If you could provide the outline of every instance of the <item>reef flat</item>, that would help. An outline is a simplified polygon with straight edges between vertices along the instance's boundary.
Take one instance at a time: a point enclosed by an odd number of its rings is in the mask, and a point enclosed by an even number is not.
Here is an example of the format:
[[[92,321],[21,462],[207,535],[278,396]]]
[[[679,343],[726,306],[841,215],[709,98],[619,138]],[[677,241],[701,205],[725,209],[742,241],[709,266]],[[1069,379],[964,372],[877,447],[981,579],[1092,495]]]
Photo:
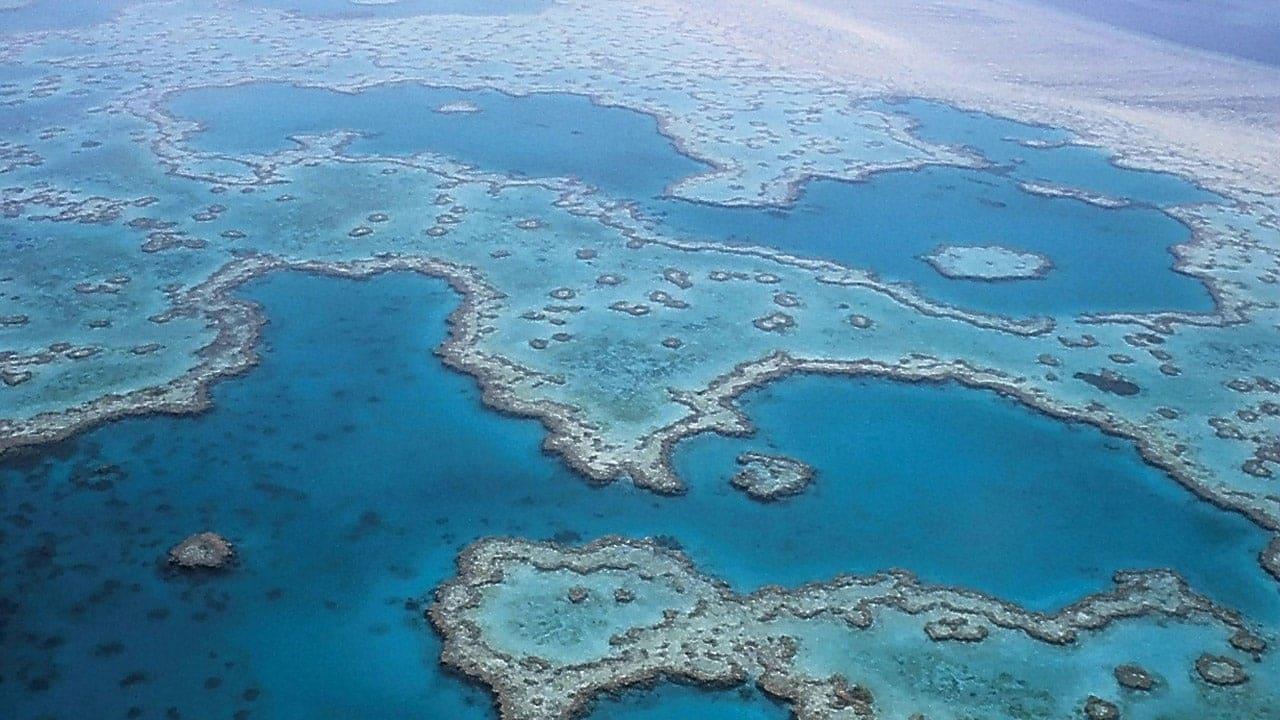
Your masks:
[[[783,456],[772,455],[756,452],[745,452],[736,459],[741,470],[731,478],[731,484],[756,499],[768,501],[800,493],[811,482],[814,474],[813,469],[800,461]]]
[[[973,592],[923,585],[905,573],[841,578],[792,590],[769,587],[743,597],[698,571],[684,556],[649,542],[611,538],[574,548],[499,538],[475,543],[460,556],[458,576],[438,590],[428,615],[445,640],[442,662],[492,688],[501,718],[562,720],[583,716],[600,695],[667,679],[728,688],[750,682],[789,705],[796,718],[963,717],[1027,713],[1035,717],[1158,717],[1171,706],[1206,718],[1265,717],[1280,700],[1270,686],[1249,699],[1228,689],[1252,682],[1275,683],[1272,654],[1234,616],[1191,592],[1174,575],[1158,572],[1117,574],[1113,590],[1083,599],[1053,615],[1032,614]],[[977,675],[988,683],[978,694],[954,680]]]
[[[1057,65],[991,79],[973,63],[950,64],[937,18],[962,17],[982,52],[999,53],[1008,3],[979,12],[960,0],[922,7],[920,36],[898,44],[900,15],[858,2],[855,19],[816,3],[796,3],[773,16],[729,0],[696,6],[671,0],[536,3],[536,14],[436,14],[415,1],[363,6],[317,2],[301,13],[265,1],[234,9],[186,2],[120,3],[78,25],[7,33],[0,62],[0,451],[21,458],[110,421],[156,413],[191,415],[211,409],[211,385],[256,366],[267,314],[234,294],[246,283],[286,269],[357,279],[397,270],[447,280],[462,297],[437,356],[478,383],[488,407],[543,423],[546,449],[584,478],[675,496],[691,489],[671,460],[678,444],[699,434],[750,435],[754,425],[736,404],[743,393],[800,373],[952,384],[1008,397],[1052,418],[1090,425],[1136,448],[1145,461],[1214,506],[1243,516],[1274,537],[1280,526],[1280,375],[1280,208],[1274,198],[1276,141],[1265,99],[1276,94],[1275,71],[1169,49],[1071,21],[1059,36],[1030,29],[1017,35],[1025,56],[1041,57],[1035,46],[1124,48],[1119,60],[1166,67],[1157,89],[1078,84]],[[967,287],[950,295],[820,247],[853,235],[887,246],[914,228],[846,223],[803,244],[772,243],[766,230],[739,242],[721,210],[768,218],[803,206],[803,195],[822,181],[875,184],[905,178],[912,202],[962,197],[997,216],[1032,200],[1067,228],[1098,220],[1119,243],[1128,228],[1166,223],[1142,237],[1142,272],[1188,290],[1161,308],[1158,292],[1129,303],[1123,273],[1108,279],[1114,292],[1058,312],[1003,311],[998,293],[1065,280],[1062,296],[1090,277],[1065,261],[1039,283],[963,283],[1043,271],[1043,257],[987,251],[934,282]],[[610,112],[586,124],[609,149],[644,150],[643,161],[559,152],[561,165],[528,163],[529,122],[482,93],[538,100],[554,138],[572,144],[571,118]],[[438,122],[449,143],[427,132],[387,138],[356,114],[316,114],[319,105],[405,89],[429,89],[421,126]],[[1146,638],[1171,598],[1200,607],[1197,593],[1162,574],[1126,574],[1115,597],[1142,598],[1128,618]],[[805,486],[806,457],[745,456],[743,487],[767,498]],[[182,113],[183,98],[230,87],[245,93],[230,123],[261,146],[234,147],[207,112]],[[1229,652],[1197,637],[1164,674],[1235,680]],[[1117,701],[1095,677],[1045,714],[1105,715]],[[1274,692],[1245,668],[1240,713],[1260,715]],[[1231,615],[1216,606],[1201,613],[1273,639],[1274,622]],[[718,646],[730,666],[769,669],[744,646]],[[1280,579],[1280,539],[1257,553],[1258,565]],[[959,118],[907,96],[988,112]],[[328,100],[258,103],[277,91]],[[977,633],[948,620],[927,637]],[[1054,647],[1031,643],[1027,656],[1053,658]],[[830,673],[853,683],[847,666],[830,657]],[[845,687],[849,712],[870,700]],[[1190,690],[1167,701],[1198,708]],[[803,692],[776,693],[807,709]],[[724,596],[723,607],[739,607],[749,596]],[[961,247],[950,235],[925,244]],[[878,709],[893,693],[871,692]]]
[[[1022,252],[999,246],[941,246],[921,257],[938,272],[947,278],[994,281],[999,280],[1031,279],[1042,278],[1052,269],[1054,263],[1048,258],[1035,253]]]

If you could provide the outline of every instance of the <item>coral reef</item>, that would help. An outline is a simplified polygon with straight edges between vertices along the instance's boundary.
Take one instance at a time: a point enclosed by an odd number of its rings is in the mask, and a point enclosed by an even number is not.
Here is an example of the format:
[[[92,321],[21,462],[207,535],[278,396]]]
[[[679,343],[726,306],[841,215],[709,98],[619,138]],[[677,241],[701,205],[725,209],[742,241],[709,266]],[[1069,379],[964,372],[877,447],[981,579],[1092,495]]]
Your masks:
[[[755,452],[747,452],[736,458],[741,470],[731,478],[731,484],[757,500],[769,501],[800,493],[808,486],[814,475],[813,469],[804,463],[791,458]]]
[[[943,245],[921,258],[927,262],[939,273],[947,278],[992,281],[1044,278],[1054,266],[1050,259],[1037,253],[1023,252],[996,245],[974,246]]]
[[[218,534],[211,532],[203,532],[187,537],[168,551],[168,562],[175,567],[186,569],[221,569],[227,567],[236,556],[230,542]]]
[[[937,701],[960,716],[989,716],[1009,704],[1033,703],[1036,716],[1067,716],[1081,706],[1090,717],[1115,717],[1117,682],[1137,688],[1148,686],[1145,670],[1124,664],[1129,654],[1152,655],[1142,644],[1161,632],[1187,636],[1191,652],[1202,643],[1198,656],[1165,655],[1163,667],[1186,665],[1166,681],[1183,685],[1201,676],[1208,688],[1247,682],[1241,661],[1232,658],[1226,637],[1240,628],[1238,616],[1189,591],[1177,577],[1167,572],[1120,573],[1112,590],[1085,598],[1053,615],[1026,612],[988,597],[951,588],[926,586],[903,573],[841,578],[796,589],[766,588],[745,596],[698,572],[685,556],[647,541],[606,538],[578,548],[501,538],[476,542],[459,556],[457,577],[438,589],[428,616],[444,640],[442,663],[492,689],[503,720],[560,720],[582,716],[599,696],[669,678],[718,688],[751,682],[789,705],[797,718],[907,717]],[[965,681],[943,680],[909,667],[900,676],[876,666],[875,643],[913,633],[931,642],[919,661],[945,664]],[[999,657],[992,671],[1008,676],[1009,697],[992,702],[986,692],[968,692],[964,683],[985,683],[976,665]],[[1095,687],[1087,696],[1062,695],[1053,685],[1058,672],[1069,672]],[[833,673],[830,658],[844,647],[864,648]],[[959,645],[991,648],[970,665]],[[1057,672],[1045,673],[1025,657],[1044,656]],[[1198,703],[1210,708],[1216,697],[1210,690]],[[1117,672],[1096,666],[1100,657],[1111,661]],[[1235,710],[1261,709],[1267,700]],[[617,601],[619,589],[626,589],[627,603]]]

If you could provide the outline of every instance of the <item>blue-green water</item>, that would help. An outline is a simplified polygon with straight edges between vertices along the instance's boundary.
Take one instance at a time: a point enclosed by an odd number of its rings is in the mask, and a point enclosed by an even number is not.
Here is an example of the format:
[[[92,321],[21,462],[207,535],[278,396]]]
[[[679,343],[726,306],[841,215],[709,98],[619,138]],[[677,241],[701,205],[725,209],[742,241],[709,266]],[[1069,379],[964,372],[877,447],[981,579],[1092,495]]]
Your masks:
[[[1044,182],[1089,190],[1104,195],[1157,207],[1222,201],[1221,197],[1173,174],[1116,167],[1109,155],[1095,148],[1070,144],[1070,135],[1058,129],[1025,124],[977,112],[967,112],[944,104],[912,99],[874,104],[884,110],[903,114],[916,122],[914,133],[926,141],[966,147],[995,164],[995,172],[1019,180]],[[1025,147],[1027,141],[1050,143],[1047,147]]]
[[[353,95],[272,83],[186,91],[171,98],[170,111],[208,125],[190,141],[195,148],[208,151],[266,153],[289,146],[288,135],[346,129],[363,133],[350,152],[395,156],[431,150],[492,171],[527,176],[574,176],[615,196],[639,201],[644,212],[672,236],[764,245],[870,270],[889,280],[913,283],[930,298],[973,309],[1011,315],[1062,315],[1096,311],[1212,310],[1212,299],[1200,281],[1172,270],[1171,246],[1191,239],[1189,229],[1154,207],[1214,200],[1214,196],[1170,175],[1120,169],[1097,150],[1078,147],[1026,148],[1013,139],[1062,140],[1062,133],[918,101],[882,105],[886,109],[912,115],[926,139],[969,146],[996,164],[990,171],[943,168],[879,174],[869,183],[813,180],[793,207],[768,209],[724,207],[661,197],[669,184],[707,168],[683,155],[656,131],[655,119],[633,111],[596,106],[583,96],[542,93],[525,97],[406,84],[377,87]],[[996,283],[945,279],[919,257],[942,244],[997,244],[1046,254],[1056,266],[1046,279]],[[1107,210],[1074,199],[1051,199],[1020,191],[1020,179],[1064,183],[1135,200],[1140,206]],[[440,114],[435,108],[461,99],[474,103],[480,113]]]
[[[876,107],[912,118],[917,136],[934,143],[965,146],[994,165],[981,171],[944,167],[880,174],[865,184],[813,180],[792,208],[770,211],[673,202],[654,209],[670,234],[717,237],[747,244],[771,245],[800,255],[820,257],[871,270],[888,279],[913,283],[929,297],[960,306],[1008,315],[1069,314],[1094,311],[1212,310],[1212,299],[1200,282],[1172,271],[1171,246],[1190,240],[1190,230],[1157,207],[1217,201],[1218,197],[1172,175],[1118,168],[1099,150],[1078,146],[1030,148],[1021,143],[1032,140],[1059,143],[1069,139],[1064,132],[918,100],[877,103]],[[1052,259],[1055,267],[1045,279],[998,283],[949,280],[918,259],[940,245],[992,245],[1038,252]],[[1043,197],[1019,190],[1018,181],[1048,182],[1131,200],[1136,207],[1108,210],[1073,199]]]
[[[785,502],[785,513],[801,519],[785,529],[795,541],[846,557],[850,570],[871,571],[891,564],[915,571],[923,578],[985,589],[1042,610],[1071,602],[1114,569],[1175,567],[1197,587],[1258,616],[1280,617],[1280,589],[1263,575],[1254,559],[1268,538],[1242,517],[1224,515],[1145,464],[1132,446],[1082,424],[1068,424],[1031,411],[1012,400],[950,384],[911,384],[827,376],[800,376],[750,392],[741,403],[759,430],[750,439],[700,435],[677,449],[676,468],[696,488],[719,489],[737,469],[735,457],[746,449],[783,454],[809,463],[818,473],[816,482],[803,494]]]
[[[1052,199],[1021,192],[1015,184],[988,172],[936,167],[918,171],[881,174],[869,183],[812,181],[793,208],[771,211],[674,202],[666,204],[661,218],[665,232],[680,237],[713,237],[735,243],[775,246],[794,254],[833,260],[848,266],[869,269],[886,279],[914,283],[926,296],[957,306],[1010,315],[1067,315],[1091,311],[1212,310],[1212,300],[1202,283],[1173,271],[1169,246],[1189,239],[1189,230],[1169,216],[1150,208],[1108,210],[1070,199]],[[1055,266],[1045,279],[1004,282],[957,281],[943,277],[919,258],[941,245],[989,245],[994,244],[1041,253],[1051,258]],[[1144,281],[1135,283],[1130,269],[1137,268]]]
[[[794,452],[822,473],[806,495],[774,506],[754,502],[728,487],[725,440],[699,439],[680,449],[678,467],[693,483],[687,497],[661,498],[620,485],[593,489],[540,450],[541,427],[484,410],[472,379],[449,372],[432,356],[456,299],[443,283],[405,274],[354,282],[289,274],[254,284],[249,291],[269,313],[261,366],[246,377],[216,386],[213,410],[196,417],[134,419],[105,426],[62,445],[5,461],[0,476],[0,690],[5,717],[123,718],[136,706],[147,717],[163,717],[170,706],[183,718],[254,717],[299,718],[493,718],[486,695],[437,669],[439,646],[413,601],[452,573],[454,554],[475,537],[502,534],[573,541],[611,533],[671,536],[703,567],[745,589],[772,582],[792,584],[849,571],[908,566],[930,581],[967,584],[1042,608],[1103,587],[1114,568],[1168,565],[1184,571],[1214,597],[1249,608],[1274,604],[1274,590],[1253,561],[1263,535],[1238,517],[1211,509],[1095,431],[1038,418],[991,394],[947,388],[806,378],[786,381],[751,397],[746,406],[763,430],[751,443]],[[173,541],[208,528],[230,536],[241,551],[240,565],[225,575],[194,580],[167,575],[159,560]],[[709,717],[739,717],[733,698],[694,695],[682,700]],[[601,709],[602,717],[655,717],[656,709],[637,699]],[[798,417],[799,408],[814,424],[780,429],[775,417]]]
[[[538,94],[516,97],[489,90],[466,91],[409,84],[380,86],[354,94],[268,83],[186,91],[173,97],[168,108],[177,115],[205,122],[206,128],[191,139],[194,148],[231,153],[267,153],[289,147],[288,135],[346,129],[363,134],[350,148],[351,153],[401,156],[430,151],[492,171],[527,177],[575,176],[612,194],[629,198],[646,198],[661,194],[667,184],[706,167],[676,152],[657,131],[656,119],[638,112],[594,105],[588,97],[568,94]],[[438,113],[440,105],[466,100],[481,110],[475,113]]]

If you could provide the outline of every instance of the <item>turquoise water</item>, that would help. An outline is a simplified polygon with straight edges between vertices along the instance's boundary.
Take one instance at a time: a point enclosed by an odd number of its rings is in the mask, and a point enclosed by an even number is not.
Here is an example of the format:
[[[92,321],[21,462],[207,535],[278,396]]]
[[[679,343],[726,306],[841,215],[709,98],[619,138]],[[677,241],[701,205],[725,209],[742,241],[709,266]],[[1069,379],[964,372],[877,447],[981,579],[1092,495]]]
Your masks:
[[[1169,216],[1150,208],[1108,210],[1070,199],[1051,199],[1022,192],[1012,183],[988,172],[948,168],[930,168],[918,171],[880,174],[867,184],[812,180],[793,208],[770,211],[675,202],[666,203],[659,218],[666,233],[680,237],[714,237],[734,243],[769,245],[801,256],[825,258],[850,266],[870,269],[886,279],[913,283],[928,297],[954,305],[1007,315],[1066,315],[1091,311],[1212,310],[1212,300],[1202,283],[1173,271],[1169,246],[1189,239],[1190,231]],[[941,245],[998,245],[1045,254],[1055,265],[1045,279],[1002,282],[959,281],[946,278],[918,258]],[[1143,276],[1143,282],[1134,282],[1135,269]]]
[[[746,589],[773,582],[792,584],[849,571],[908,565],[930,581],[968,584],[1043,608],[1104,585],[1115,568],[1169,564],[1202,581],[1201,588],[1235,605],[1264,608],[1275,601],[1253,560],[1263,536],[1238,517],[1210,509],[1094,431],[1037,418],[988,393],[888,383],[795,379],[754,395],[746,405],[763,429],[748,445],[778,447],[816,465],[821,475],[806,495],[775,506],[751,502],[725,482],[730,441],[700,438],[679,449],[679,468],[693,484],[686,497],[661,498],[620,485],[594,489],[542,452],[540,425],[486,411],[471,379],[445,370],[432,355],[457,299],[441,282],[401,274],[355,282],[288,274],[254,284],[248,293],[267,307],[262,365],[246,377],[216,386],[213,410],[194,418],[155,417],[114,423],[52,448],[9,459],[0,468],[0,645],[0,705],[11,718],[62,717],[163,717],[171,706],[182,718],[249,717],[314,718],[492,718],[488,696],[437,669],[439,644],[422,620],[418,599],[452,572],[455,552],[476,537],[499,534],[576,541],[611,533],[670,536],[703,567]],[[172,577],[159,562],[168,547],[187,534],[209,528],[231,537],[242,555],[238,568],[214,578]],[[686,696],[687,706],[734,718],[737,700],[727,696]],[[640,696],[600,711],[605,718],[662,716]],[[824,401],[805,405],[806,432],[776,427],[775,414],[792,413],[815,393]],[[775,717],[771,707],[745,701],[753,718]],[[1026,471],[1033,450],[1046,467]]]
[[[243,0],[249,5],[283,10],[311,17],[389,18],[431,14],[496,15],[536,13],[550,5],[552,0],[405,0],[384,4],[358,4],[348,0]]]
[[[865,184],[815,179],[789,208],[732,208],[661,198],[669,184],[707,168],[681,154],[657,132],[655,119],[637,112],[594,105],[584,96],[542,93],[518,98],[491,91],[470,91],[406,84],[378,87],[354,95],[275,83],[185,91],[170,99],[173,113],[208,124],[190,140],[198,150],[265,153],[289,147],[288,135],[350,129],[363,133],[350,152],[397,156],[432,150],[492,171],[528,176],[575,176],[614,196],[640,200],[645,214],[661,222],[661,230],[675,236],[765,245],[875,271],[885,279],[913,283],[932,299],[988,312],[1017,315],[1060,315],[1094,311],[1212,310],[1212,298],[1198,280],[1173,272],[1169,246],[1190,240],[1188,228],[1150,206],[1212,201],[1215,197],[1171,175],[1119,169],[1096,150],[1074,147],[1031,150],[1009,139],[1062,140],[1062,133],[918,101],[883,105],[894,112],[907,112],[921,123],[920,132],[930,139],[971,146],[998,165],[993,171],[943,168],[881,174]],[[1043,280],[991,283],[946,279],[919,258],[941,244],[999,244],[1049,255],[1056,268]],[[1142,206],[1108,210],[1072,199],[1050,199],[1019,191],[1017,181],[1030,179],[1067,183],[1136,200]],[[439,105],[466,99],[482,109],[480,113],[444,114],[433,112]]]
[[[1204,592],[1262,617],[1280,617],[1280,588],[1263,574],[1255,559],[1268,537],[1243,518],[1218,511],[1143,462],[1133,447],[1085,425],[1062,423],[993,394],[949,384],[913,384],[823,376],[799,376],[748,393],[741,405],[759,429],[752,438],[696,437],[677,448],[676,470],[699,491],[722,492],[736,469],[735,457],[746,449],[781,454],[804,461],[817,470],[817,480],[804,494],[786,501],[783,513],[766,508],[750,519],[770,539],[769,512],[803,518],[778,529],[794,542],[844,557],[848,570],[866,572],[894,565],[915,571],[924,579],[981,588],[1041,610],[1052,609],[1100,588],[1113,569],[1176,568]]]
[[[644,198],[660,195],[670,181],[705,170],[705,166],[677,153],[659,133],[654,118],[629,110],[596,106],[587,97],[568,94],[536,94],[518,98],[489,90],[466,91],[409,84],[380,86],[355,94],[277,84],[256,84],[225,88],[206,88],[183,92],[171,98],[170,110],[180,116],[200,120],[208,126],[191,141],[197,149],[235,153],[267,153],[289,147],[288,135],[348,129],[365,135],[350,146],[351,153],[402,156],[430,150],[488,170],[529,177],[573,176],[621,197]],[[441,105],[462,100],[473,103],[481,112],[446,114],[435,112]]]
[[[943,167],[879,174],[867,183],[812,180],[791,208],[764,210],[675,202],[649,207],[668,233],[687,237],[708,236],[746,244],[770,245],[797,254],[833,260],[849,266],[871,269],[886,279],[914,283],[926,296],[951,304],[994,313],[1018,315],[1059,315],[1106,310],[1141,312],[1157,310],[1211,311],[1213,299],[1199,281],[1172,271],[1171,246],[1191,240],[1190,229],[1155,208],[1218,201],[1218,197],[1170,174],[1120,169],[1098,150],[1077,146],[1029,148],[1018,141],[1063,142],[1066,133],[923,101],[912,100],[877,104],[885,110],[905,114],[917,123],[916,133],[927,141],[968,147],[996,166],[982,171]],[[1052,259],[1054,268],[1045,279],[995,283],[945,279],[919,258],[939,245],[998,245],[1040,253]],[[1135,202],[1135,207],[1107,209],[1069,198],[1047,198],[1019,190],[1019,181],[1036,181],[1076,187]]]
[[[906,99],[874,104],[884,110],[904,114],[916,122],[915,134],[927,141],[968,147],[996,165],[995,172],[1017,180],[1037,181],[1084,189],[1105,195],[1155,206],[1164,206],[1222,201],[1221,197],[1177,176],[1167,173],[1126,169],[1116,166],[1108,155],[1098,149],[1076,145],[1067,145],[1029,148],[1022,144],[1028,141],[1062,143],[1070,141],[1070,135],[1058,129],[1021,123],[977,112],[967,112],[944,104],[915,99]]]

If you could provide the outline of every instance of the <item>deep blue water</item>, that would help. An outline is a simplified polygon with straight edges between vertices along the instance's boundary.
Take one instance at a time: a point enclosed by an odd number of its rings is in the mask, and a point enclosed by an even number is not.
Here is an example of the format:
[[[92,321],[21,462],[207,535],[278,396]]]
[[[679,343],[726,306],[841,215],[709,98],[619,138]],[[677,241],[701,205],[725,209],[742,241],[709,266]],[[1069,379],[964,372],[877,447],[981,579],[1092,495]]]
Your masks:
[[[657,131],[654,118],[624,109],[599,107],[580,95],[542,94],[516,98],[492,91],[465,91],[406,84],[373,88],[354,95],[275,84],[199,89],[174,95],[169,106],[177,115],[207,122],[208,128],[192,138],[199,150],[263,153],[285,148],[288,135],[345,128],[364,133],[351,152],[401,156],[430,149],[494,171],[530,176],[574,175],[614,196],[635,199],[670,235],[765,245],[872,270],[885,279],[914,283],[930,298],[983,311],[1016,315],[1060,315],[1094,311],[1212,310],[1212,299],[1200,281],[1172,271],[1170,246],[1190,239],[1188,228],[1150,206],[1212,201],[1214,196],[1171,175],[1119,169],[1097,150],[1077,147],[1031,149],[1012,139],[1064,139],[1060,132],[914,100],[882,106],[912,115],[927,139],[971,146],[998,166],[991,171],[944,168],[879,174],[866,184],[814,180],[791,208],[731,208],[662,198],[664,188],[706,167],[682,155]],[[944,278],[919,258],[941,244],[997,244],[1044,253],[1056,267],[1045,279],[989,283]],[[1072,199],[1050,199],[1021,192],[1015,183],[1028,179],[1070,184],[1133,199],[1141,206],[1107,210]],[[434,109],[462,98],[482,108],[481,113],[444,115]]]
[[[1049,5],[1128,30],[1152,36],[1183,45],[1271,65],[1280,65],[1280,4],[1272,0],[1039,0]]]
[[[333,18],[389,18],[433,14],[478,15],[498,15],[536,13],[550,5],[552,0],[401,0],[395,3],[362,5],[346,0],[243,0],[249,5],[284,10],[305,16]]]
[[[771,443],[816,465],[822,474],[808,494],[778,505],[757,504],[728,487],[725,441],[696,440],[680,451],[679,468],[694,484],[687,497],[661,498],[619,485],[594,489],[539,450],[543,433],[537,422],[507,418],[482,408],[472,379],[449,372],[430,354],[457,299],[440,282],[402,274],[356,282],[289,274],[254,284],[249,291],[272,317],[264,335],[263,364],[246,377],[216,386],[213,410],[196,417],[135,419],[108,425],[50,449],[7,460],[0,468],[0,704],[7,718],[123,718],[132,706],[155,718],[172,706],[183,718],[256,717],[301,718],[492,718],[486,695],[437,670],[438,644],[413,602],[451,573],[454,554],[475,537],[502,534],[573,541],[611,533],[671,536],[702,566],[745,589],[772,582],[792,584],[849,571],[908,565],[930,581],[969,584],[1041,607],[1104,586],[1115,567],[1171,565],[1202,581],[1201,588],[1241,606],[1257,605],[1265,582],[1253,561],[1262,536],[1236,516],[1214,511],[1094,431],[1040,419],[991,394],[888,383],[795,379],[755,395],[746,406],[764,429],[753,445]],[[173,541],[209,528],[236,541],[242,561],[226,575],[199,579],[168,576],[158,560]],[[678,701],[706,716],[741,716],[733,696],[694,694]],[[638,696],[600,710],[605,718],[661,716],[652,703]],[[804,430],[774,427],[786,415],[811,419]],[[764,719],[774,708],[741,700]],[[1204,579],[1211,558],[1218,574]]]
[[[844,557],[849,569],[868,572],[892,564],[917,572],[922,578],[986,589],[1046,610],[1100,588],[1112,569],[1175,567],[1197,587],[1226,602],[1265,617],[1280,617],[1280,587],[1263,575],[1255,559],[1269,537],[1242,517],[1222,513],[1144,463],[1132,445],[1106,436],[1091,426],[1065,423],[1031,411],[1012,400],[951,384],[914,384],[824,376],[800,376],[750,392],[741,405],[759,428],[753,438],[697,437],[677,448],[676,469],[696,488],[720,489],[736,469],[735,456],[748,449],[782,454],[807,462],[819,472],[807,492],[786,501],[783,514],[802,519],[784,526],[794,541]]]

